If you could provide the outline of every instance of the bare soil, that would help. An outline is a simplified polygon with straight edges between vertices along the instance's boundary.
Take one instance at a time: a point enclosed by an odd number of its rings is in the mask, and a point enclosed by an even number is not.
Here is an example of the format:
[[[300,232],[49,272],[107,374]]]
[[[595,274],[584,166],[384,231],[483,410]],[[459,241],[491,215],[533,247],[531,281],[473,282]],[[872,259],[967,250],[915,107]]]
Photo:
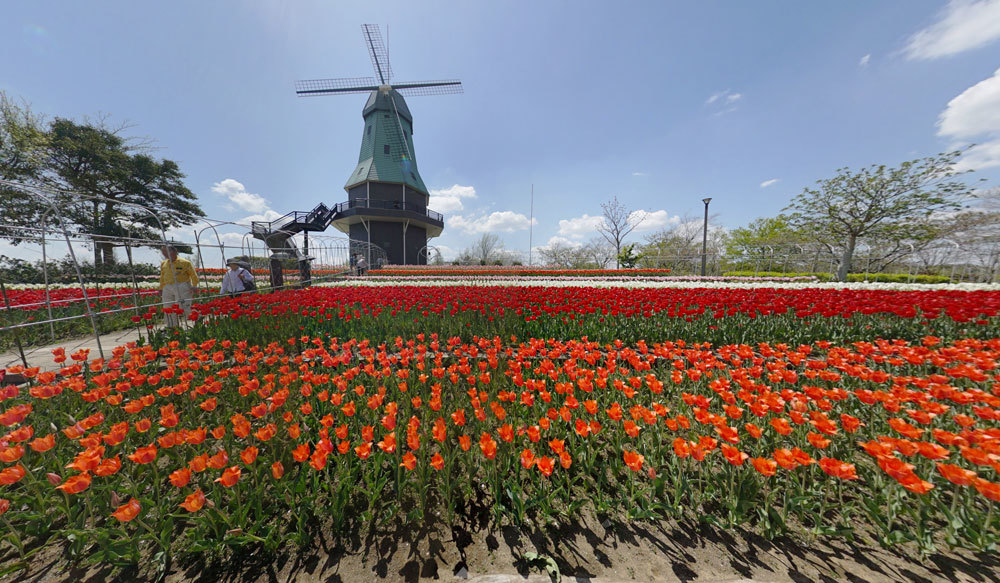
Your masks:
[[[887,550],[876,545],[830,538],[787,538],[768,540],[744,529],[724,530],[692,521],[649,523],[606,521],[600,525],[595,519],[538,529],[491,528],[486,521],[449,528],[441,524],[419,527],[398,523],[360,535],[334,540],[320,534],[311,550],[274,556],[247,552],[217,563],[201,556],[178,559],[165,579],[169,583],[192,581],[199,583],[333,583],[363,581],[434,581],[489,580],[484,575],[505,574],[537,580],[545,573],[540,561],[528,561],[524,555],[533,552],[556,559],[563,581],[729,581],[851,583],[888,582],[924,583],[935,582],[971,582],[1000,583],[1000,556],[955,550],[922,557],[906,545]],[[153,581],[155,577],[148,568],[117,569],[109,566],[71,566],[56,546],[37,555],[29,571],[7,575],[0,580],[17,582],[87,583]]]

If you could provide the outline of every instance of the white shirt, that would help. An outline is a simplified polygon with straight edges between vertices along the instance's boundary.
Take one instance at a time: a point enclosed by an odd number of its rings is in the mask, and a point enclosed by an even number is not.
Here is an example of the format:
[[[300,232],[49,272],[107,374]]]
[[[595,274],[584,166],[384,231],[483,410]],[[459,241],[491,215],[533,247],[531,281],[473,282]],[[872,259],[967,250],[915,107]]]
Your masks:
[[[252,276],[245,268],[238,267],[236,271],[228,270],[224,274],[222,282],[221,293],[235,293],[245,291],[244,279],[252,281]]]

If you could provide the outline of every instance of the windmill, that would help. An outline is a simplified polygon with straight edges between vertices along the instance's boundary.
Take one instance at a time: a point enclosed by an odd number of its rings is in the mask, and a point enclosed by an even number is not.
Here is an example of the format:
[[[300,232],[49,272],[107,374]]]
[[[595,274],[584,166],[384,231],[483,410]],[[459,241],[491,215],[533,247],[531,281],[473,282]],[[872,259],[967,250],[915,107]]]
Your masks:
[[[462,93],[461,81],[446,80],[394,83],[386,46],[377,25],[363,24],[362,31],[376,77],[307,80],[296,82],[296,93],[301,96],[365,93],[370,94],[362,112],[365,123],[358,162],[344,186],[349,200],[334,206],[331,224],[357,241],[366,241],[384,249],[389,263],[401,264],[426,262],[426,255],[420,255],[419,250],[426,247],[428,238],[440,235],[444,225],[443,216],[427,208],[429,193],[418,171],[413,141],[413,118],[403,96]]]

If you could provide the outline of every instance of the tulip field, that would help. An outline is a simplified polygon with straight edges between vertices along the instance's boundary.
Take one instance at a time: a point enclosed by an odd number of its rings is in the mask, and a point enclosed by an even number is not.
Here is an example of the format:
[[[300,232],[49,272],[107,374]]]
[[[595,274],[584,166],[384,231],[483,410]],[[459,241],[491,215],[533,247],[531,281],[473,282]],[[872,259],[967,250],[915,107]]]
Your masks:
[[[349,283],[212,300],[196,305],[188,329],[153,333],[151,341],[118,347],[104,355],[54,350],[52,368],[6,370],[29,377],[27,384],[0,386],[0,551],[7,571],[27,568],[40,550],[57,547],[67,560],[167,570],[171,561],[197,555],[220,558],[249,549],[270,553],[313,546],[318,532],[342,538],[392,522],[465,522],[474,508],[485,508],[491,525],[531,530],[578,520],[641,522],[696,521],[724,531],[749,530],[765,538],[796,537],[836,538],[930,553],[957,549],[994,553],[1000,538],[1000,297],[998,289],[776,286],[645,287],[641,281],[618,286],[511,283],[497,285]],[[162,318],[158,308],[141,307],[140,321]]]

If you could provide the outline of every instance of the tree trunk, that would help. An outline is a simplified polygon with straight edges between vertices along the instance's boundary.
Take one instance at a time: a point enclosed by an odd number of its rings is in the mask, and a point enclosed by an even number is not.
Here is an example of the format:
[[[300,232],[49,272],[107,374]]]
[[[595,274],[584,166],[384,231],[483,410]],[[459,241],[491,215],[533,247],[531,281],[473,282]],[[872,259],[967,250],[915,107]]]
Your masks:
[[[838,281],[845,282],[847,281],[847,277],[850,270],[852,259],[856,244],[856,235],[852,234],[848,237],[847,245],[843,253],[838,271]]]
[[[102,261],[103,265],[108,266],[115,264],[114,247],[110,242],[100,243],[102,250],[103,257]]]

